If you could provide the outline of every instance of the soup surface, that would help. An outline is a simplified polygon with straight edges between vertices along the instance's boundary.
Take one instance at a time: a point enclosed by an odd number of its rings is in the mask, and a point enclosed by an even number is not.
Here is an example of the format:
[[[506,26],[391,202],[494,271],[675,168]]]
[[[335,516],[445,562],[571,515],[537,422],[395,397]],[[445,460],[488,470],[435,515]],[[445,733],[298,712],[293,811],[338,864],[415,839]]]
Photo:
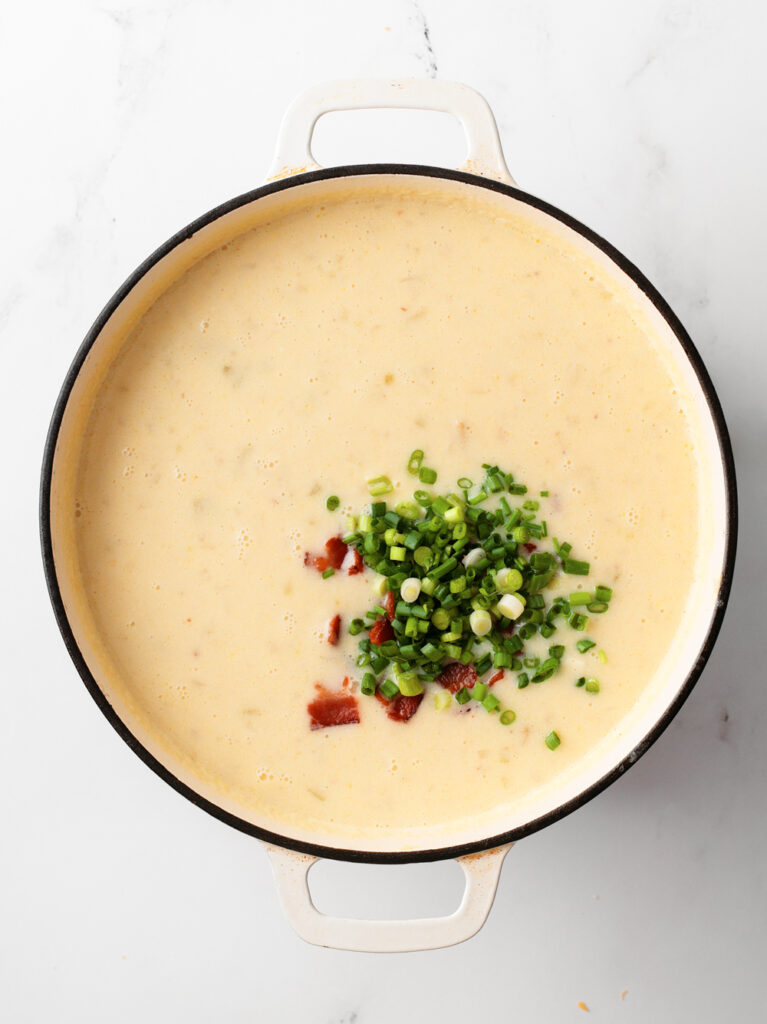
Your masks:
[[[279,828],[407,847],[427,828],[454,829],[495,817],[560,784],[595,748],[610,743],[651,681],[682,624],[697,558],[699,471],[690,400],[632,296],[602,267],[525,216],[483,198],[404,183],[383,188],[350,187],[321,201],[307,199],[231,241],[193,266],[147,311],[126,338],[96,394],[83,437],[72,513],[78,566],[94,629],[109,659],[107,690],[117,696],[164,758],[256,821]],[[560,671],[542,684],[518,689],[516,674],[507,670],[493,690],[517,718],[507,727],[480,706],[436,708],[430,690],[409,722],[392,721],[378,700],[358,694],[357,639],[345,627],[374,604],[372,571],[324,578],[303,562],[371,501],[366,480],[387,473],[396,487],[389,502],[411,497],[415,484],[405,465],[415,447],[439,473],[440,494],[464,476],[479,479],[482,463],[499,463],[539,497],[550,535],[567,539],[592,568],[588,579],[558,578],[553,594],[604,583],[615,591],[608,614],[591,616],[583,633],[560,623],[555,639],[532,638],[524,653],[541,654],[551,642],[567,646]],[[347,676],[358,699],[360,723],[311,730],[307,706],[321,685],[336,691]],[[573,686],[582,675],[599,677],[599,694]],[[328,622],[341,614],[339,645],[327,643]],[[585,636],[597,646],[580,654],[574,644]],[[554,729],[562,740],[554,751],[543,740]],[[324,503],[339,494],[342,506],[331,514]]]

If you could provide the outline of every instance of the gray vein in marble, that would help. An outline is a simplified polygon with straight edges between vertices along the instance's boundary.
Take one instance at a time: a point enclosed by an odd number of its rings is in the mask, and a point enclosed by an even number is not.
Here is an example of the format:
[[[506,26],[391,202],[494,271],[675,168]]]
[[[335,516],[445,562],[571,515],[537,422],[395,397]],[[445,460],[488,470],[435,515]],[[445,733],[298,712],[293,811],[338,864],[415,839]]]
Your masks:
[[[436,57],[430,36],[430,31],[426,17],[419,0],[412,0],[413,12],[413,19],[419,29],[421,38],[420,42],[421,48],[418,54],[418,58],[423,64],[428,77],[433,78],[437,76],[438,69]]]
[[[651,66],[656,63],[658,59],[658,55],[654,53],[650,53],[644,60],[629,76],[625,81],[625,85],[627,88],[631,86],[646,73]]]
[[[647,137],[640,135],[638,141],[647,154],[649,159],[648,161],[649,165],[646,174],[648,181],[652,181],[663,176],[668,169],[668,154],[665,147],[658,142],[647,138]]]

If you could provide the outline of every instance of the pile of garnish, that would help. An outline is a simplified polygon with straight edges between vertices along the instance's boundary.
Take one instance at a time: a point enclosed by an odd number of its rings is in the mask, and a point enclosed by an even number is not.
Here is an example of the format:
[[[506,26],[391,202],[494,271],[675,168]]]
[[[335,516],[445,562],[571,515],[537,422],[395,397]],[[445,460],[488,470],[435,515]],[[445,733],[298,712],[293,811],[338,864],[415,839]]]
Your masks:
[[[344,545],[352,573],[365,566],[377,574],[378,601],[362,616],[348,623],[348,632],[359,639],[357,665],[363,672],[359,690],[388,704],[390,717],[406,721],[417,709],[427,687],[436,683],[435,705],[444,708],[454,700],[461,706],[476,701],[507,726],[517,718],[514,711],[503,706],[491,687],[508,671],[515,672],[518,689],[544,682],[560,670],[566,646],[553,640],[546,656],[526,656],[525,646],[535,635],[551,640],[563,624],[582,634],[592,616],[607,612],[613,591],[605,585],[547,599],[547,589],[563,575],[586,577],[590,563],[573,556],[572,545],[549,536],[547,521],[540,517],[540,498],[549,497],[546,490],[531,498],[527,487],[497,465],[483,464],[481,479],[459,478],[455,489],[441,495],[419,487],[411,499],[388,507],[385,497],[395,489],[389,477],[381,476],[367,481],[372,500],[368,509],[350,520],[348,534],[334,540]],[[424,451],[413,451],[406,467],[421,485],[434,486],[438,473],[424,464]],[[597,679],[581,677],[574,683],[592,694],[600,691]],[[575,645],[582,654],[596,645],[584,636]],[[551,750],[559,746],[560,738],[554,731],[544,739]],[[335,494],[327,499],[328,510],[335,511],[341,503]]]

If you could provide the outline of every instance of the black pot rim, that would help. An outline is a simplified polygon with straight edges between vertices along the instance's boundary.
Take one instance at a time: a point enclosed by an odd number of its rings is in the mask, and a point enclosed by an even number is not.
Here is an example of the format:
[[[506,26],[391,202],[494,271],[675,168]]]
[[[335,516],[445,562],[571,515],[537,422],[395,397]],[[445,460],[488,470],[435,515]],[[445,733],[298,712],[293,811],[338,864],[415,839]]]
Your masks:
[[[634,765],[666,729],[692,691],[710,655],[720,629],[731,588],[736,550],[738,512],[735,467],[728,430],[717,394],[697,349],[666,301],[632,262],[598,234],[551,204],[510,185],[461,171],[437,167],[394,163],[350,165],[314,170],[267,183],[217,206],[188,225],[155,250],[118,289],[96,319],[77,352],[64,381],[55,406],[44,449],[40,495],[40,527],[43,562],[49,595],[66,648],[93,700],[119,735],[150,769],[191,802],[228,825],[275,846],[318,857],[368,863],[426,862],[454,858],[492,849],[523,838],[559,820],[591,800]],[[146,273],[177,246],[220,217],[265,196],[301,185],[327,179],[381,174],[434,177],[479,187],[514,198],[556,219],[595,245],[640,288],[664,319],[684,351],[696,375],[714,423],[724,472],[728,525],[723,571],[712,618],[698,657],[673,700],[636,747],[600,779],[574,797],[537,818],[508,831],[457,845],[426,850],[363,851],[329,847],[288,837],[251,824],[205,798],[177,778],[144,747],[115,712],[89,670],[66,615],[53,558],[50,501],[55,448],[68,399],[86,357],[111,315]]]

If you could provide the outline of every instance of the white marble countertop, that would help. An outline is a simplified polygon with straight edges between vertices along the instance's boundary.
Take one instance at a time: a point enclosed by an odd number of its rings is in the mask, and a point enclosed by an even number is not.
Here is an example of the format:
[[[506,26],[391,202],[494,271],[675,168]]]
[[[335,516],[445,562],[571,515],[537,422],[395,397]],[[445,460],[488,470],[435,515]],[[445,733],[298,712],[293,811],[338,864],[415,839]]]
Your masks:
[[[3,709],[0,718],[1,796],[0,1017],[9,1024],[28,1022],[312,1022],[318,1024],[495,1021],[711,1022],[764,1019],[767,940],[767,682],[764,671],[767,339],[764,325],[767,141],[764,5],[746,0],[651,0],[526,3],[483,0],[284,1],[145,0],[41,0],[4,6],[0,38],[4,152],[0,305],[3,462],[7,487],[2,504]],[[148,771],[106,725],[65,654],[45,594],[37,542],[36,504],[40,456],[52,404],[74,351],[105,299],[154,246],[204,210],[259,183],[267,169],[282,111],[297,91],[324,78],[432,76],[469,82],[486,96],[496,112],[510,168],[521,186],[559,205],[610,239],[648,274],[686,324],[713,375],[733,434],[742,503],[740,556],[730,609],[717,648],[689,702],[650,753],[623,779],[571,817],[518,844],[506,862],[495,907],[481,935],[463,946],[432,953],[375,957],[310,948],[295,937],[280,913],[267,859],[258,843],[197,811]],[[351,911],[444,912],[458,897],[458,870],[444,864],[404,868],[322,867],[314,884],[322,907]],[[329,121],[316,147],[326,161],[398,158],[435,162],[461,158],[454,129],[423,130],[416,117]]]

